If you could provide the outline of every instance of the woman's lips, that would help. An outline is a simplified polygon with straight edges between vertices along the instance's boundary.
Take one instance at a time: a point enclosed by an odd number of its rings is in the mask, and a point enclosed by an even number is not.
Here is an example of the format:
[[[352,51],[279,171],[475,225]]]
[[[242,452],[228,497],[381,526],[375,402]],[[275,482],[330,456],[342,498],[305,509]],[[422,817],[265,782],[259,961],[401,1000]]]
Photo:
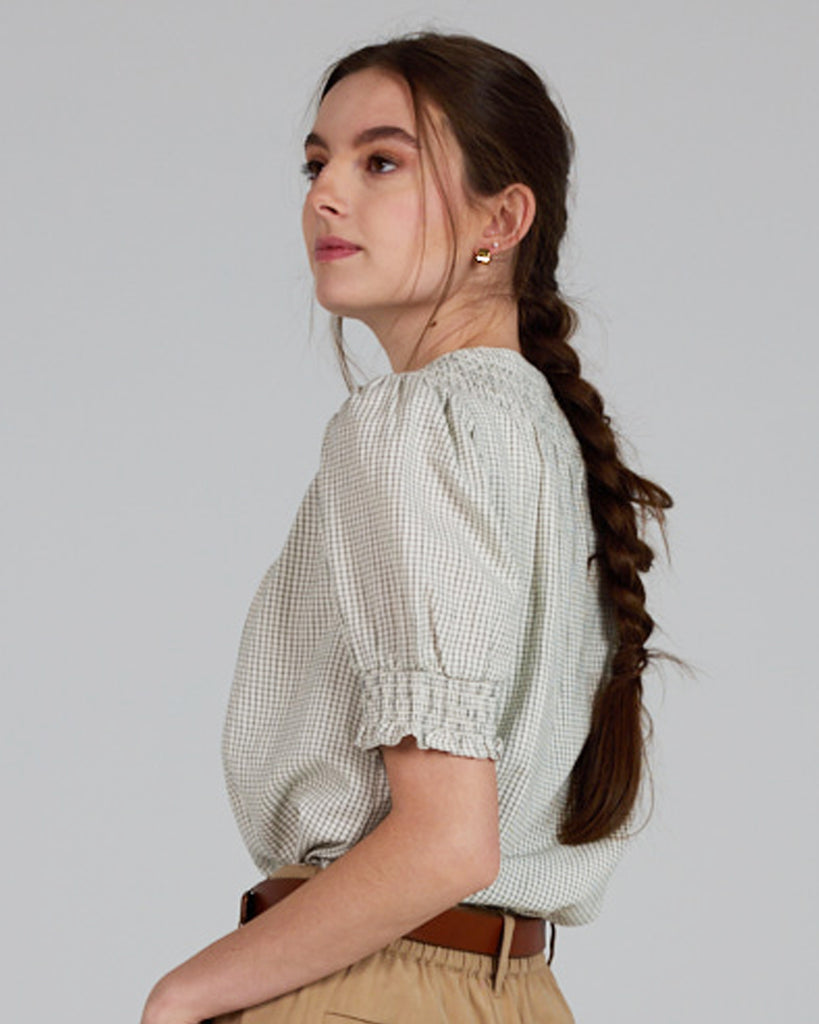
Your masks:
[[[361,251],[361,247],[345,240],[334,236],[328,236],[317,241],[314,250],[317,262],[324,262],[341,259]]]

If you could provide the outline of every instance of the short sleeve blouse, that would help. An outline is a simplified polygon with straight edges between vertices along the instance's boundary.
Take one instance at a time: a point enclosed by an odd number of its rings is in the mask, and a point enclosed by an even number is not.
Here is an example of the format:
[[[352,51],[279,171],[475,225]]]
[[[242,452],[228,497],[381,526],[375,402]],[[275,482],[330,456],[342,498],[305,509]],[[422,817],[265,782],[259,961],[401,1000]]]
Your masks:
[[[223,754],[228,791],[241,833],[258,868],[268,874],[286,862],[327,864],[359,842],[390,810],[389,786],[379,748],[413,734],[419,746],[497,762],[502,868],[492,885],[463,901],[493,905],[567,924],[584,923],[598,914],[605,886],[624,844],[619,837],[567,848],[555,839],[569,774],[587,734],[593,694],[613,655],[613,622],[600,590],[588,502],[582,453],[544,375],[515,350],[479,347],[448,352],[416,371],[381,376],[359,387],[332,417],[324,431],[319,464],[283,548],[256,591],[243,631],[223,736]]]
[[[518,636],[522,625],[523,578],[510,536],[493,499],[492,470],[476,437],[469,404],[459,392],[436,388],[429,377],[409,375],[386,381],[349,400],[331,421],[324,440],[318,497],[330,582],[337,601],[339,623],[361,690],[361,714],[354,742],[363,749],[396,744],[404,735],[414,734],[421,749],[432,747],[463,756],[499,758],[504,744],[497,730],[502,688],[513,677]]]

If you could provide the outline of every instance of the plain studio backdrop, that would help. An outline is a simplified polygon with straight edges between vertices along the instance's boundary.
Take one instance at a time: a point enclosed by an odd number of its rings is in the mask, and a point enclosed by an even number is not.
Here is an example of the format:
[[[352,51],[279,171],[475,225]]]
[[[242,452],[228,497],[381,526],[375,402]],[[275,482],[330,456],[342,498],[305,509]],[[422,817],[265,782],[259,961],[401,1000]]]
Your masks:
[[[258,878],[230,814],[221,773],[219,737],[242,624],[256,585],[280,549],[317,462],[323,426],[347,395],[332,352],[325,312],[311,303],[311,280],[299,233],[301,141],[310,124],[309,100],[325,64],[353,46],[422,26],[470,32],[517,52],[538,67],[565,108],[579,144],[570,229],[559,278],[583,318],[577,344],[587,376],[600,388],[636,469],[665,486],[677,501],[669,516],[670,565],[654,526],[655,567],[645,579],[657,628],[649,643],[688,660],[695,676],[665,664],[644,679],[654,720],[654,814],[612,880],[602,915],[590,926],[558,931],[555,971],[580,1024],[813,1021],[816,1013],[816,576],[816,185],[817,7],[806,2],[564,3],[477,0],[415,4],[224,2],[5,2],[0,3],[2,434],[3,1017],[17,1021],[135,1022],[157,977],[235,925],[240,892]],[[390,371],[376,339],[354,330],[350,341],[365,378]]]

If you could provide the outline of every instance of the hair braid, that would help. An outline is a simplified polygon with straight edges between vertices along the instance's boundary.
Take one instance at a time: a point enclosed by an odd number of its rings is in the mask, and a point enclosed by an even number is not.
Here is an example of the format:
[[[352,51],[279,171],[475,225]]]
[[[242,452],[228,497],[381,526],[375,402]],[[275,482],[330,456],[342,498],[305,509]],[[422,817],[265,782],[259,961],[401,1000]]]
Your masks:
[[[521,349],[526,357],[546,375],[556,399],[572,427],[584,457],[591,514],[599,542],[592,558],[597,558],[617,629],[617,642],[609,678],[601,681],[593,708],[591,732],[572,773],[561,839],[562,843],[579,844],[598,835],[602,824],[611,832],[626,823],[639,791],[644,754],[642,688],[641,676],[654,652],[649,652],[645,645],[655,625],[645,606],[645,591],[639,574],[650,569],[655,554],[641,537],[634,506],[640,506],[643,525],[647,513],[655,515],[663,528],[665,510],[674,504],[666,490],[632,472],[622,463],[616,439],[600,393],[581,376],[580,357],[567,341],[578,325],[576,314],[553,286],[536,296],[519,300]]]

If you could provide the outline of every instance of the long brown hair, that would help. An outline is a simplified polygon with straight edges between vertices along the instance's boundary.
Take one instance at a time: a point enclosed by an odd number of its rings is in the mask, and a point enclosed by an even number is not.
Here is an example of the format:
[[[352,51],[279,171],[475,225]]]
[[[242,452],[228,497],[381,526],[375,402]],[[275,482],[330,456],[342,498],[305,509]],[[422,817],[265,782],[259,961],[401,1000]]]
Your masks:
[[[536,214],[531,229],[519,244],[512,285],[518,306],[520,347],[524,356],[544,373],[579,442],[586,465],[588,496],[598,543],[594,555],[601,569],[601,585],[617,626],[618,644],[608,677],[600,681],[593,706],[590,732],[571,773],[559,840],[572,845],[598,840],[623,828],[630,819],[640,790],[646,743],[642,675],[652,657],[678,658],[645,646],[655,624],[645,607],[645,592],[639,576],[651,568],[654,552],[641,536],[650,515],[656,518],[666,540],[664,511],[674,504],[665,489],[629,469],[621,459],[618,444],[599,392],[581,376],[580,359],[568,341],[579,325],[577,315],[561,294],[556,278],[559,249],[567,225],[567,193],[575,140],[538,74],[520,58],[473,37],[422,31],[362,48],[337,61],[328,71],[320,88],[320,99],[346,75],[372,67],[398,73],[409,85],[422,143],[432,130],[427,107],[431,103],[443,112],[464,156],[467,189],[478,195],[492,196],[514,182],[526,183],[536,196]],[[339,318],[332,323],[337,355],[348,388],[353,389]],[[446,296],[449,278],[443,285],[438,307]]]

